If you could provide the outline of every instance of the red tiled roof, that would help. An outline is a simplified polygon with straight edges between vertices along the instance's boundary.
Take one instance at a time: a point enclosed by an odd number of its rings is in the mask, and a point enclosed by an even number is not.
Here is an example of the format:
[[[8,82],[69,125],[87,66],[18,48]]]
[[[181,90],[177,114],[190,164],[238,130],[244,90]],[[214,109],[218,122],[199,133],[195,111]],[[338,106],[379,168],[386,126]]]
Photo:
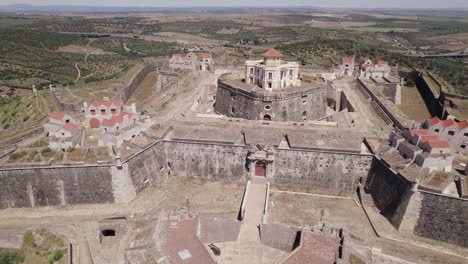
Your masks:
[[[432,126],[440,122],[441,120],[436,116],[434,117],[433,117],[427,120],[429,124],[429,126]]]
[[[212,55],[208,53],[204,53],[203,55],[202,53],[202,58],[206,59],[211,58],[212,58]]]
[[[172,58],[180,58],[183,56],[180,54],[172,54]]]
[[[424,142],[435,140],[439,140],[439,139],[438,135],[421,135],[420,137],[420,141],[421,143]]]
[[[62,120],[64,118],[65,114],[64,112],[52,112],[50,115],[51,118],[58,120]]]
[[[101,124],[103,126],[109,127],[113,127],[115,125],[115,121],[111,119],[104,119]]]
[[[371,68],[369,67],[374,67],[374,64],[363,64],[362,67],[364,69]]]
[[[70,123],[66,123],[63,127],[64,130],[68,131],[72,131],[77,125],[75,123],[69,122]]]
[[[457,124],[454,120],[450,119],[446,119],[448,120],[444,120],[439,123],[445,128],[451,126],[455,124]]]
[[[104,100],[100,103],[103,105],[107,107],[111,106],[112,104],[113,103],[109,100]]]
[[[94,105],[92,106],[98,107],[102,104],[100,103],[102,102],[95,100],[91,102],[90,105]]]
[[[280,52],[273,48],[270,49],[263,54],[264,57],[271,58],[279,58],[283,56]]]
[[[346,57],[342,59],[343,63],[346,64],[352,64],[354,61],[355,60],[351,57]]]
[[[364,57],[363,60],[365,63],[368,59],[369,61],[369,57]]]
[[[119,99],[115,99],[111,102],[116,106],[121,106],[122,104],[120,100]]]
[[[430,132],[426,129],[412,129],[411,128],[410,133],[412,136],[417,135],[426,135]]]
[[[126,112],[121,112],[120,115],[123,116],[128,116],[128,118],[130,118],[134,115],[132,113]]]
[[[468,121],[466,120],[464,120],[458,123],[458,127],[461,129],[463,129],[467,127],[468,127]]]
[[[380,65],[388,65],[388,62],[383,60],[380,60],[380,62],[379,60],[377,64]]]
[[[429,142],[428,140],[428,144],[433,148],[449,148],[449,145],[447,140],[430,140]]]
[[[123,121],[123,116],[121,112],[119,115],[112,116],[111,119],[112,120],[116,122],[117,123],[122,123]]]

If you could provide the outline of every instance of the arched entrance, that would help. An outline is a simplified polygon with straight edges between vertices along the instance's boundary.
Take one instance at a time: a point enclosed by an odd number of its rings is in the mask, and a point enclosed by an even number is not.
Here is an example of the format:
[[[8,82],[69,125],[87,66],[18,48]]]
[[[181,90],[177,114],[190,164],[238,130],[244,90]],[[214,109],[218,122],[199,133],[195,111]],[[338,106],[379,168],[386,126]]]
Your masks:
[[[271,121],[271,116],[267,114],[266,113],[263,117],[263,120],[270,121]]]
[[[257,161],[255,165],[255,176],[266,177],[266,163],[263,161]]]

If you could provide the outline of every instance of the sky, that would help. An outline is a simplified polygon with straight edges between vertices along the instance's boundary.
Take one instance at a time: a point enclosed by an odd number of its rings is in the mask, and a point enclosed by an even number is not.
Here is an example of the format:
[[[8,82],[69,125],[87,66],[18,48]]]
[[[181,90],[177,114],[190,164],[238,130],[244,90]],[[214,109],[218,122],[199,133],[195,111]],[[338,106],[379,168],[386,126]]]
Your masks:
[[[306,6],[321,7],[368,8],[461,8],[468,8],[468,0],[286,0],[258,0],[254,1],[250,0],[170,0],[172,1],[163,0],[78,0],[1,0],[0,5],[21,4],[44,5],[78,5],[101,6],[134,6],[157,7],[181,7],[204,6],[254,6],[259,7],[263,6],[267,7],[278,6]]]

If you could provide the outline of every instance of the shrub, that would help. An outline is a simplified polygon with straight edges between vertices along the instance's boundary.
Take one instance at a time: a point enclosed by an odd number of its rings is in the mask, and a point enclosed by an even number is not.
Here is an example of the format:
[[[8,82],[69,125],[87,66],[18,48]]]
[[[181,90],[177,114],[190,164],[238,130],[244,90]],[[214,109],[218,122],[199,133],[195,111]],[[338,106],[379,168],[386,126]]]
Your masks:
[[[14,252],[8,251],[1,249],[0,250],[0,263],[3,264],[18,264],[23,262],[24,261],[24,257]]]
[[[20,152],[16,152],[9,156],[9,160],[17,160],[23,157],[28,153],[22,151]]]
[[[33,247],[33,248],[37,246],[34,239],[34,235],[33,235],[32,231],[26,231],[23,236],[23,248],[26,247]]]
[[[50,255],[48,259],[49,264],[53,264],[56,261],[60,260],[63,256],[63,255],[62,251],[58,250],[54,250]]]

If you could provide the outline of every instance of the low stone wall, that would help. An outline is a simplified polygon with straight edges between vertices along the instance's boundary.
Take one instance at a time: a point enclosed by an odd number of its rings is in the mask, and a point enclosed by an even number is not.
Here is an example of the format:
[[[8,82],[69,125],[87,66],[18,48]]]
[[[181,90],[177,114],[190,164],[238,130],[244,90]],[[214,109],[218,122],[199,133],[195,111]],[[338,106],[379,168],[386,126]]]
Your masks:
[[[371,164],[372,156],[367,155],[333,152],[312,151],[300,150],[287,150],[279,149],[275,151],[274,172],[273,184],[289,184],[314,187],[342,191],[356,191],[358,183],[361,178],[365,181]]]
[[[271,224],[260,224],[260,235],[262,244],[275,248],[288,252],[294,251],[295,246],[299,245],[300,234],[297,229]]]
[[[114,202],[114,197],[112,187],[112,176],[108,166],[87,166],[85,167],[54,167],[18,169],[0,169],[0,208],[21,207],[30,207],[79,204],[96,203],[110,203]]]

